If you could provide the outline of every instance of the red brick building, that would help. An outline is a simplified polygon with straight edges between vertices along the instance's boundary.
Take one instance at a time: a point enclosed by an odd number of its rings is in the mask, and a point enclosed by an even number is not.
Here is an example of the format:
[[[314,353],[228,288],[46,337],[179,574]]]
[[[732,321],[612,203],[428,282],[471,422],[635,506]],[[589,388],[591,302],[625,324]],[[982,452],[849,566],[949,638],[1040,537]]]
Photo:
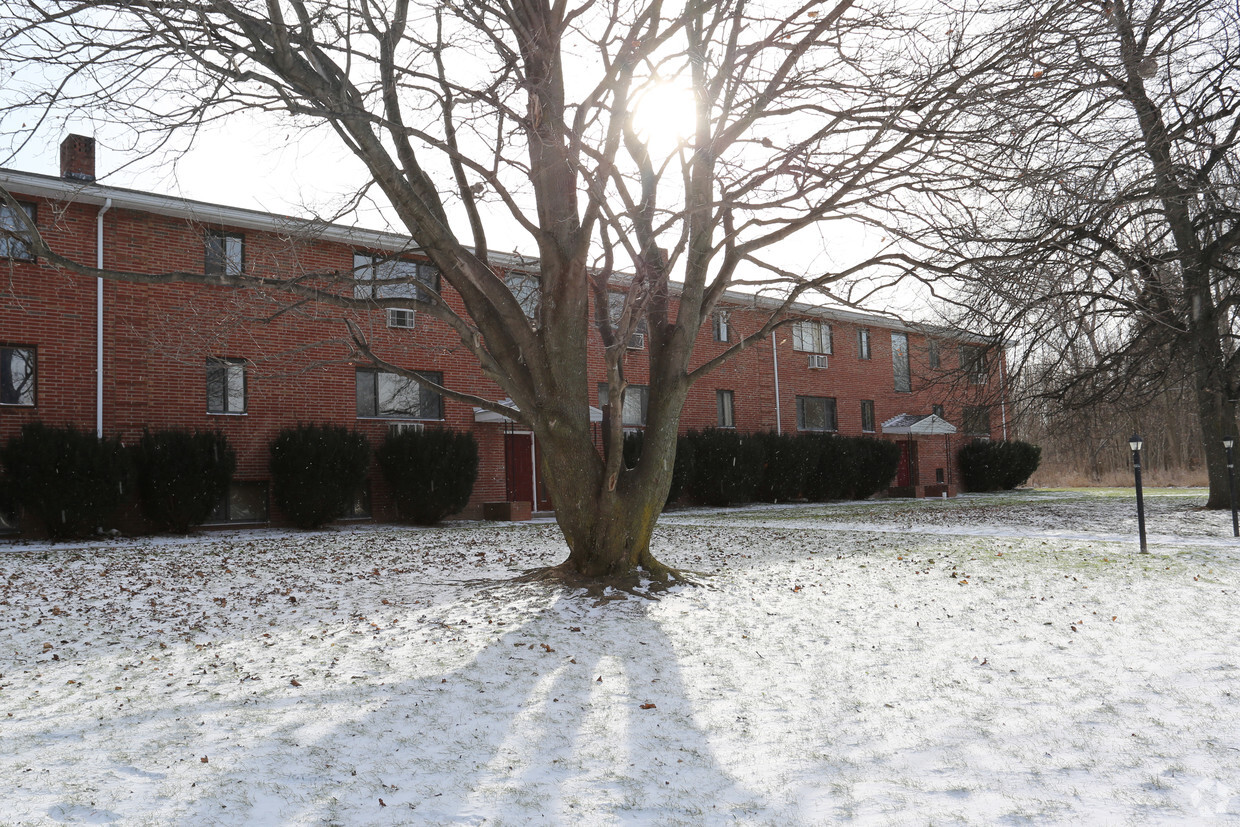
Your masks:
[[[350,318],[364,329],[375,351],[392,364],[435,374],[446,386],[498,401],[503,395],[446,325],[422,313],[380,309],[360,314],[317,303],[291,304],[286,295],[200,283],[142,283],[84,278],[34,258],[19,236],[0,238],[0,440],[8,440],[27,421],[67,424],[132,441],[147,427],[221,430],[238,450],[236,489],[217,514],[219,521],[258,522],[269,520],[266,491],[268,444],[281,427],[300,422],[333,422],[358,428],[377,446],[389,428],[434,426],[474,432],[482,461],[470,511],[489,501],[531,500],[536,478],[532,437],[484,411],[427,392],[351,359],[343,319]],[[985,343],[879,316],[799,305],[791,312],[796,321],[738,355],[694,387],[684,411],[681,428],[728,427],[743,431],[824,431],[896,439],[905,445],[897,494],[954,492],[950,456],[965,438],[1006,436],[1002,358],[986,358]],[[298,274],[328,285],[333,276],[370,275],[376,295],[391,297],[413,285],[382,286],[383,278],[417,275],[463,313],[459,295],[419,258],[407,237],[94,184],[93,141],[72,135],[62,147],[61,177],[0,169],[0,184],[15,197],[53,250],[79,263],[141,274],[185,273],[197,277],[232,271],[283,279]],[[729,294],[726,305],[700,334],[695,359],[703,362],[763,323],[771,305],[744,294]],[[634,390],[624,413],[626,426],[642,427],[645,349],[637,336],[626,368]],[[537,262],[497,257],[496,272],[536,302]],[[933,414],[951,423],[960,433],[919,436],[888,422],[901,414]],[[376,469],[357,513],[390,519],[393,510]],[[0,226],[21,231],[13,206],[0,204]],[[596,381],[604,381],[600,342]]]

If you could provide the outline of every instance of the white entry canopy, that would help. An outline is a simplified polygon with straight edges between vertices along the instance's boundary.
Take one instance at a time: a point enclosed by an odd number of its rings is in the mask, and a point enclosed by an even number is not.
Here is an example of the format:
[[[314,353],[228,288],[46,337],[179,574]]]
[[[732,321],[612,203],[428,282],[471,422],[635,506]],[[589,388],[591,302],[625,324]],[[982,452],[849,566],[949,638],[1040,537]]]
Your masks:
[[[938,435],[954,434],[958,431],[952,424],[934,414],[901,414],[882,423],[882,429],[885,434]]]
[[[512,419],[498,413],[479,407],[474,407],[474,417],[476,423],[511,423]],[[602,410],[590,405],[589,414],[591,422],[602,422]],[[516,410],[520,410],[509,397],[498,401],[498,404]]]

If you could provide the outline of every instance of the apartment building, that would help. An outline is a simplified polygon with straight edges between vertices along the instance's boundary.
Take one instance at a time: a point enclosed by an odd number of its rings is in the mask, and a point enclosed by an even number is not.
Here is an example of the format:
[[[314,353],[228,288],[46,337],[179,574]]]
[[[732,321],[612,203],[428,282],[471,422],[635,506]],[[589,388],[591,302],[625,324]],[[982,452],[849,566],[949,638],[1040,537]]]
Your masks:
[[[474,432],[482,464],[468,514],[479,515],[485,502],[527,501],[537,510],[553,508],[541,489],[534,437],[501,416],[448,399],[369,365],[350,349],[345,320],[358,324],[376,352],[393,364],[428,374],[448,387],[496,401],[505,397],[445,324],[410,309],[344,310],[317,302],[291,303],[286,293],[213,285],[211,276],[235,272],[278,280],[298,276],[330,288],[333,280],[362,276],[354,295],[393,298],[430,287],[463,315],[462,299],[404,236],[95,184],[93,140],[71,135],[62,146],[60,176],[0,169],[0,183],[18,202],[0,205],[0,225],[18,233],[0,240],[0,440],[7,440],[28,421],[67,424],[132,441],[146,428],[210,429],[224,432],[238,453],[237,482],[213,519],[222,523],[280,522],[268,505],[268,444],[281,428],[301,422],[331,422],[357,428],[376,446],[390,429],[440,427]],[[987,342],[875,315],[798,304],[788,311],[789,322],[697,383],[683,412],[682,430],[714,427],[785,432],[825,431],[899,441],[903,457],[893,495],[954,495],[952,456],[963,440],[1006,436],[1002,353]],[[699,337],[694,358],[699,365],[763,324],[774,305],[740,293],[729,295]],[[180,273],[191,282],[101,280],[75,274],[32,256],[14,209],[23,209],[55,252],[83,264],[136,274]],[[644,427],[646,343],[639,334],[630,344],[626,369],[631,384],[622,414],[626,428]],[[500,256],[492,264],[523,301],[538,302],[537,261]],[[356,518],[393,519],[392,503],[376,467],[355,506]],[[604,382],[601,342],[597,340],[596,385]],[[385,286],[387,278],[417,281]]]

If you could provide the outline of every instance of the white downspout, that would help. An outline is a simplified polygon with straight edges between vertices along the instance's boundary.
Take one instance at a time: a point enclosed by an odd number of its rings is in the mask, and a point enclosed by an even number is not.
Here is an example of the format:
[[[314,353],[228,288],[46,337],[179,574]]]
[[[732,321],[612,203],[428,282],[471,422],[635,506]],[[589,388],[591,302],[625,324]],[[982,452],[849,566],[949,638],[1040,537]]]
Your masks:
[[[1006,415],[1006,390],[1004,370],[1005,352],[1001,346],[1000,352],[999,365],[1001,392],[1001,414],[1003,439],[1006,443],[1008,439]]]
[[[104,281],[102,277],[97,277],[96,314],[96,429],[99,440],[104,437],[103,403],[104,385]],[[112,206],[112,198],[107,198],[103,206],[97,214],[97,245],[96,268],[102,271],[104,264],[104,239],[103,218]]]
[[[776,418],[777,434],[782,434],[780,407],[779,372],[777,346],[776,336],[775,331],[772,331],[771,336],[773,359],[774,383],[774,398]]]

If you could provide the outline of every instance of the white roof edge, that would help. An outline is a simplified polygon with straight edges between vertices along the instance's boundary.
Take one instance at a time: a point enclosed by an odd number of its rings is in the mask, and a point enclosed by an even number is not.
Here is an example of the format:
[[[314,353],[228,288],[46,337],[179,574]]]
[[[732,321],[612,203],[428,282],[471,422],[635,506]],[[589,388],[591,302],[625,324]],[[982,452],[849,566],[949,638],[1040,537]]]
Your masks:
[[[104,185],[97,183],[0,168],[0,185],[14,193],[101,206],[110,198],[115,208],[131,209],[208,224],[215,224],[252,230],[296,233],[339,243],[392,251],[416,252],[418,248],[411,237],[399,233],[371,230],[317,220],[283,215]],[[994,343],[995,338],[931,325],[908,322],[894,317],[795,302],[786,309],[790,315],[803,315],[856,324],[871,324],[893,330],[941,335],[959,340]],[[773,310],[783,304],[781,299],[726,290],[720,298],[724,303]],[[521,270],[537,269],[538,259],[513,254],[491,253],[490,258],[493,264]],[[1003,345],[1015,345],[1014,341],[1003,340]]]

